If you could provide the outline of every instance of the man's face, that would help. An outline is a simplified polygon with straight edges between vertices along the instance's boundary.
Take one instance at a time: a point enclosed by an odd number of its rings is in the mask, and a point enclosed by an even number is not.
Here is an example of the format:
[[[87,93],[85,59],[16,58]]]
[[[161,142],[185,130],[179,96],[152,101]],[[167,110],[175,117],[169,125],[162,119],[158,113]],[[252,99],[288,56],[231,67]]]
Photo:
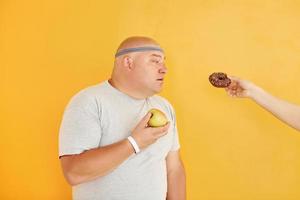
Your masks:
[[[146,93],[153,94],[160,92],[162,88],[164,80],[164,77],[167,71],[167,69],[165,65],[165,57],[163,53],[159,51],[148,51],[146,52],[142,52],[137,55],[136,56],[133,62],[134,66],[134,76],[136,80],[137,86],[142,89],[145,90]]]

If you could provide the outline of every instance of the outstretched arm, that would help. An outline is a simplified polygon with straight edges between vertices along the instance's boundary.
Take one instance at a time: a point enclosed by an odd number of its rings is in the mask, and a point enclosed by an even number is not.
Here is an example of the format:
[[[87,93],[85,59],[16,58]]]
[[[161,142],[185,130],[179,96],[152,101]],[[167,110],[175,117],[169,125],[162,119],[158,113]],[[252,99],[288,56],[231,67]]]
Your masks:
[[[240,79],[236,77],[229,77],[232,81],[231,85],[225,89],[228,94],[233,97],[247,97],[253,100],[262,107],[271,113],[276,117],[299,131],[300,131],[300,106],[294,104],[276,97],[267,92],[253,83],[249,81]]]

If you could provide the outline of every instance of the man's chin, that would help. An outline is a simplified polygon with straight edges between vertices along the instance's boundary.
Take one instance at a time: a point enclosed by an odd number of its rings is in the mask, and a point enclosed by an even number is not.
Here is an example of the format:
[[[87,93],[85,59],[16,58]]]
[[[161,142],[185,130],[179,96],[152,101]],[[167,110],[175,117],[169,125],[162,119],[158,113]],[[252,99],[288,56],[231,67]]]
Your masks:
[[[163,88],[162,87],[158,87],[154,89],[154,93],[160,93],[161,92]]]
[[[162,82],[161,84],[157,85],[159,84],[153,85],[150,87],[148,87],[149,90],[148,91],[153,95],[161,92],[163,88],[162,86],[163,86]]]

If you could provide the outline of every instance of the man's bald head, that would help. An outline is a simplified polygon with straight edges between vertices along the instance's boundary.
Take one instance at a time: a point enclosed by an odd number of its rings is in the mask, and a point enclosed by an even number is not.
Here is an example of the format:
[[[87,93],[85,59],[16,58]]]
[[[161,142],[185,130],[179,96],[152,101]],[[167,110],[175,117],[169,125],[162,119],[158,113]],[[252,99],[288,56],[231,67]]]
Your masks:
[[[145,46],[158,46],[159,48],[159,44],[153,39],[148,37],[140,36],[134,36],[126,39],[120,44],[117,50],[117,52],[123,49],[132,48],[140,47]]]

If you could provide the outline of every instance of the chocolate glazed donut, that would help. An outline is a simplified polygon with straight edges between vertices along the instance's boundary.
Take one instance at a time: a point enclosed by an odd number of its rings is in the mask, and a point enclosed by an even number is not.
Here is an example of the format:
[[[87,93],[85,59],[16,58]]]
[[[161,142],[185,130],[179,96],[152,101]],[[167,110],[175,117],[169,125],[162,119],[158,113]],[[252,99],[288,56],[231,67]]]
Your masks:
[[[219,88],[223,88],[227,87],[231,84],[231,80],[227,77],[227,74],[220,72],[214,72],[216,73],[212,73],[209,77],[209,80],[212,85]]]

